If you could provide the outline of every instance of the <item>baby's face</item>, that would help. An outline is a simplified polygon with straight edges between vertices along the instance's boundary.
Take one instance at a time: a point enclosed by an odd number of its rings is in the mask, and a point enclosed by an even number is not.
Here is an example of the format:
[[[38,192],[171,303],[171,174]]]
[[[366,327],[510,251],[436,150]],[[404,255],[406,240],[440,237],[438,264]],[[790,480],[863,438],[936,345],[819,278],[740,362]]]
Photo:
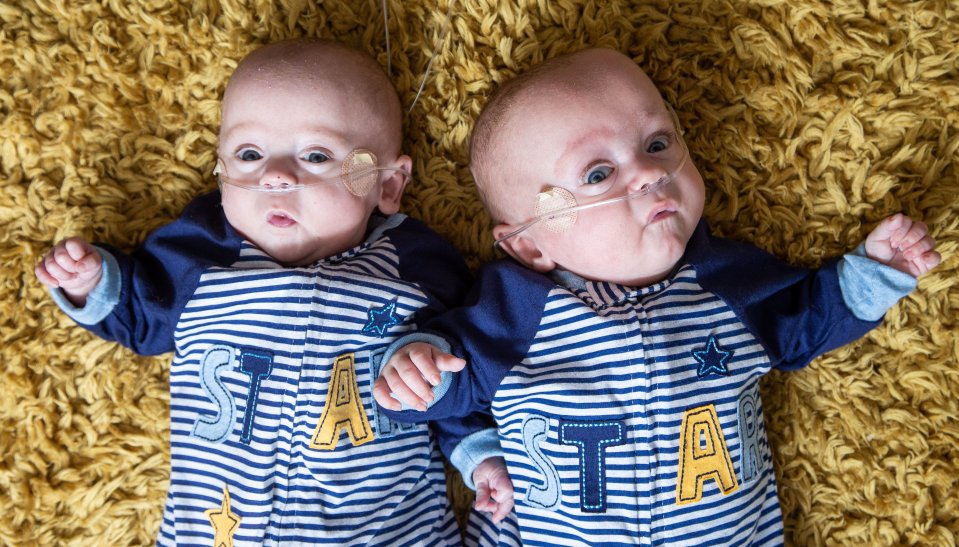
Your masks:
[[[573,222],[568,218],[540,222],[502,243],[506,250],[532,268],[543,272],[559,267],[589,279],[641,286],[664,279],[679,261],[703,211],[705,193],[702,177],[687,156],[669,111],[651,81],[628,58],[610,59],[605,55],[589,60],[592,73],[582,73],[582,77],[595,79],[590,92],[558,86],[520,100],[509,117],[497,147],[504,157],[500,173],[506,183],[497,185],[497,193],[509,217],[493,231],[500,238],[540,212],[535,203],[564,195],[567,205],[589,203],[633,193],[666,177],[669,182],[644,196],[578,211]],[[575,64],[559,76],[577,77]]]
[[[361,107],[331,79],[316,75],[300,78],[247,74],[232,82],[224,100],[218,152],[222,171],[232,179],[244,178],[256,188],[273,188],[283,185],[308,185],[303,189],[280,193],[258,191],[221,183],[222,201],[227,219],[242,235],[280,262],[289,265],[304,265],[344,251],[363,241],[371,212],[378,206],[388,215],[398,209],[399,195],[383,195],[396,190],[395,185],[383,182],[395,174],[390,171],[377,173],[378,180],[366,194],[358,196],[343,184],[340,176],[343,161],[355,148],[374,152],[380,163],[409,170],[409,157],[397,156],[396,148],[384,138],[376,115]],[[397,190],[401,195],[405,177]]]

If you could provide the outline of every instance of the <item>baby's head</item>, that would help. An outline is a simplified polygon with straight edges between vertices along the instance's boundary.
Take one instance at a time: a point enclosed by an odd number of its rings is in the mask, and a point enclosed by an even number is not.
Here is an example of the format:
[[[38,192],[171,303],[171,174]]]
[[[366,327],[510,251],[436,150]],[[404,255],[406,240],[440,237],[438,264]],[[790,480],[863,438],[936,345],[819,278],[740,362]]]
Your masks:
[[[363,241],[370,215],[377,208],[386,215],[397,212],[412,160],[399,152],[402,140],[401,107],[396,91],[380,66],[370,56],[337,42],[295,40],[262,46],[243,59],[231,78],[223,97],[217,166],[226,218],[240,233],[278,261],[288,265],[303,265],[347,250]]]
[[[640,286],[664,279],[677,264],[703,212],[705,190],[701,175],[689,159],[674,116],[647,75],[628,57],[609,49],[591,49],[552,59],[504,84],[489,101],[477,121],[471,141],[471,172],[495,223],[494,234],[503,249],[526,266],[543,273],[559,267],[588,279]],[[577,211],[550,215],[551,211],[575,206]],[[543,219],[514,234],[536,217]],[[594,207],[577,207],[610,201]]]

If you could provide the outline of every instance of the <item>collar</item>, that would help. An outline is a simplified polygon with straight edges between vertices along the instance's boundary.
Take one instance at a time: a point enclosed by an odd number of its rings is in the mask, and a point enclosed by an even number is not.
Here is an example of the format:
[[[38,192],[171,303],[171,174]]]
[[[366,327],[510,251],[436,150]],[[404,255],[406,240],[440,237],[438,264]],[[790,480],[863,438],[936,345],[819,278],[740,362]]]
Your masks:
[[[632,287],[611,282],[590,280],[586,279],[566,270],[556,269],[549,274],[553,281],[559,285],[569,290],[596,310],[600,310],[625,303],[636,303],[642,298],[662,291],[672,283],[675,273],[669,276],[662,281],[643,287]]]

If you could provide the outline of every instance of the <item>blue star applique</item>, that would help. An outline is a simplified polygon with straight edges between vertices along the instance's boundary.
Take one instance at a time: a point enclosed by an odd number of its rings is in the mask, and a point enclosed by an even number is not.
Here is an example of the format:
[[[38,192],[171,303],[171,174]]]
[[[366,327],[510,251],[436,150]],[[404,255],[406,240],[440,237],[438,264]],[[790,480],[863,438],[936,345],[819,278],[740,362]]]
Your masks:
[[[710,336],[705,349],[696,350],[692,351],[692,355],[700,364],[697,374],[701,378],[713,373],[723,376],[728,376],[729,372],[726,363],[732,355],[733,351],[726,351],[719,347],[714,336]]]
[[[362,332],[371,334],[376,333],[380,338],[385,335],[389,328],[399,323],[400,319],[395,312],[397,303],[395,299],[394,300],[378,308],[371,306],[368,312],[368,323],[363,327]]]

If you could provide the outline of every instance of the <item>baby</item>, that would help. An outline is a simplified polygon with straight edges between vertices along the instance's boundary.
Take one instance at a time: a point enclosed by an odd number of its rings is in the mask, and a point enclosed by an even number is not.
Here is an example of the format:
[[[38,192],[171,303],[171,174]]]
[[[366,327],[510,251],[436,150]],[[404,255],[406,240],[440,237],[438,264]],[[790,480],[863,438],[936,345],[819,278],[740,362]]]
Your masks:
[[[525,544],[665,544],[777,545],[784,539],[771,455],[763,424],[758,380],[772,368],[796,370],[825,352],[859,338],[878,324],[886,309],[916,286],[915,279],[941,260],[924,225],[899,214],[882,221],[856,251],[813,271],[789,266],[753,247],[712,236],[703,218],[705,185],[685,146],[677,120],[645,73],[629,58],[612,50],[592,49],[553,59],[505,84],[487,104],[477,122],[471,143],[471,171],[492,218],[496,243],[514,259],[486,265],[465,305],[426,322],[424,332],[395,342],[373,393],[391,418],[408,421],[462,415],[491,406],[515,491],[520,533]],[[469,362],[445,390],[433,390],[431,383]],[[399,400],[422,411],[408,410],[399,412]]]
[[[56,245],[35,269],[65,313],[93,332],[146,355],[174,351],[171,373],[171,480],[158,544],[257,545],[286,543],[460,545],[460,535],[448,505],[443,463],[427,425],[397,424],[378,412],[370,393],[384,350],[401,334],[460,300],[469,280],[469,272],[454,249],[422,224],[397,213],[412,161],[401,153],[401,106],[395,89],[374,59],[334,41],[289,41],[261,47],[240,62],[224,93],[217,163],[220,190],[194,200],[177,220],[157,230],[131,255],[73,237]],[[479,499],[499,520],[512,506],[511,487],[502,466],[495,431],[476,417],[435,424],[442,445],[468,481],[509,500],[503,504]]]

